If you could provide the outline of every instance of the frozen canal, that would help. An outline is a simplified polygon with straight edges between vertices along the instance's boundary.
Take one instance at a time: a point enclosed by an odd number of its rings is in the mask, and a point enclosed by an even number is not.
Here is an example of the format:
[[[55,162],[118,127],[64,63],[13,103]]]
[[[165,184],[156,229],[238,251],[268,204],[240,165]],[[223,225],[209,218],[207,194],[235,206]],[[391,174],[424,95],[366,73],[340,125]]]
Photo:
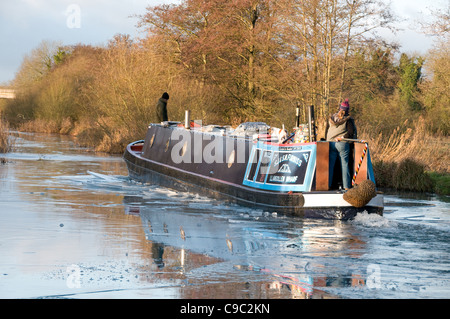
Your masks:
[[[450,298],[450,198],[399,196],[387,195],[385,216],[358,215],[355,220],[346,222],[282,217],[271,213],[230,205],[193,194],[179,193],[153,185],[139,184],[128,180],[126,167],[121,157],[93,153],[77,148],[70,137],[39,134],[15,133],[15,151],[0,156],[7,161],[0,168],[0,298],[298,298]]]

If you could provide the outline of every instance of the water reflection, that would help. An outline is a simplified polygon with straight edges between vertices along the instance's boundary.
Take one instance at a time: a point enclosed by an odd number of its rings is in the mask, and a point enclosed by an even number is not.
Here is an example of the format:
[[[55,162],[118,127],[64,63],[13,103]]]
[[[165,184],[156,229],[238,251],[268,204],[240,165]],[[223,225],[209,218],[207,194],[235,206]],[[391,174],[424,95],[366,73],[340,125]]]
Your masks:
[[[152,245],[152,258],[155,265],[160,269],[176,271],[190,282],[195,282],[195,286],[210,286],[214,282],[218,281],[225,286],[230,285],[229,280],[234,277],[234,292],[246,285],[245,291],[252,291],[259,296],[281,296],[285,298],[337,298],[321,289],[327,287],[363,287],[365,283],[365,273],[360,268],[348,269],[347,257],[356,259],[364,252],[366,243],[362,238],[351,234],[349,225],[338,221],[330,221],[324,226],[322,222],[297,219],[274,217],[263,212],[240,213],[224,206],[216,208],[210,205],[208,210],[196,209],[192,211],[167,209],[155,209],[148,199],[137,196],[124,196],[125,214],[140,215],[146,238]],[[329,262],[322,262],[322,258],[346,258],[341,270],[338,263],[333,263],[334,271],[330,271]],[[198,297],[199,289],[192,287],[184,287],[181,293],[183,297]]]

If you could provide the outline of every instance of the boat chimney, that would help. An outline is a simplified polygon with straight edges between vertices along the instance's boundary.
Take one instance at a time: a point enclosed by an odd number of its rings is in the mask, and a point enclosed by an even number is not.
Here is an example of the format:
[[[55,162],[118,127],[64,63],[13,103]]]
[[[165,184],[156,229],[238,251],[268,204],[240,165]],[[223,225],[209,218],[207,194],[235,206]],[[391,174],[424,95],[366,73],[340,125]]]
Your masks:
[[[296,113],[296,127],[299,127],[300,123],[300,102],[297,102]]]
[[[184,124],[185,129],[190,129],[190,112],[189,110],[185,110],[185,126]]]
[[[314,113],[314,105],[310,105],[309,108],[309,117],[308,121],[309,127],[309,141],[311,142],[315,142],[316,140],[315,120]]]

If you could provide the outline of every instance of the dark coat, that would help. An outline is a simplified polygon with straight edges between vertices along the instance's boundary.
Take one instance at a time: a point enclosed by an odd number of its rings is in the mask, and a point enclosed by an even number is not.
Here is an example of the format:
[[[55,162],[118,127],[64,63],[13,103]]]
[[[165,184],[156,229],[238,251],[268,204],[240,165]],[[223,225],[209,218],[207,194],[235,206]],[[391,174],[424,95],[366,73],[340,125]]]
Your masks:
[[[167,108],[167,99],[160,98],[157,103],[156,107],[156,111],[157,121],[158,122],[168,121]]]

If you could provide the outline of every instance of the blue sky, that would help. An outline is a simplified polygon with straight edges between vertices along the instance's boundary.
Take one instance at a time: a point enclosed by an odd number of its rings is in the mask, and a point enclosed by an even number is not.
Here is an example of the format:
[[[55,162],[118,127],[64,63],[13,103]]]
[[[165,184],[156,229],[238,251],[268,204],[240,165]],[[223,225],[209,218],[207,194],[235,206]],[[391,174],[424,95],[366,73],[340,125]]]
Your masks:
[[[137,19],[129,17],[134,14],[143,14],[146,7],[166,3],[176,3],[178,0],[134,0],[130,1],[110,0],[0,0],[0,84],[4,84],[13,79],[25,55],[40,44],[43,40],[58,41],[67,45],[79,43],[97,45],[106,44],[116,33],[126,33],[134,37],[140,35],[136,27]],[[417,32],[418,27],[417,20],[426,17],[430,7],[437,8],[442,8],[449,5],[450,0],[392,0],[392,8],[397,15],[405,21],[400,24],[405,30],[395,35],[386,32],[380,33],[385,37],[397,40],[402,46],[404,52],[424,54],[432,45],[433,39]]]

